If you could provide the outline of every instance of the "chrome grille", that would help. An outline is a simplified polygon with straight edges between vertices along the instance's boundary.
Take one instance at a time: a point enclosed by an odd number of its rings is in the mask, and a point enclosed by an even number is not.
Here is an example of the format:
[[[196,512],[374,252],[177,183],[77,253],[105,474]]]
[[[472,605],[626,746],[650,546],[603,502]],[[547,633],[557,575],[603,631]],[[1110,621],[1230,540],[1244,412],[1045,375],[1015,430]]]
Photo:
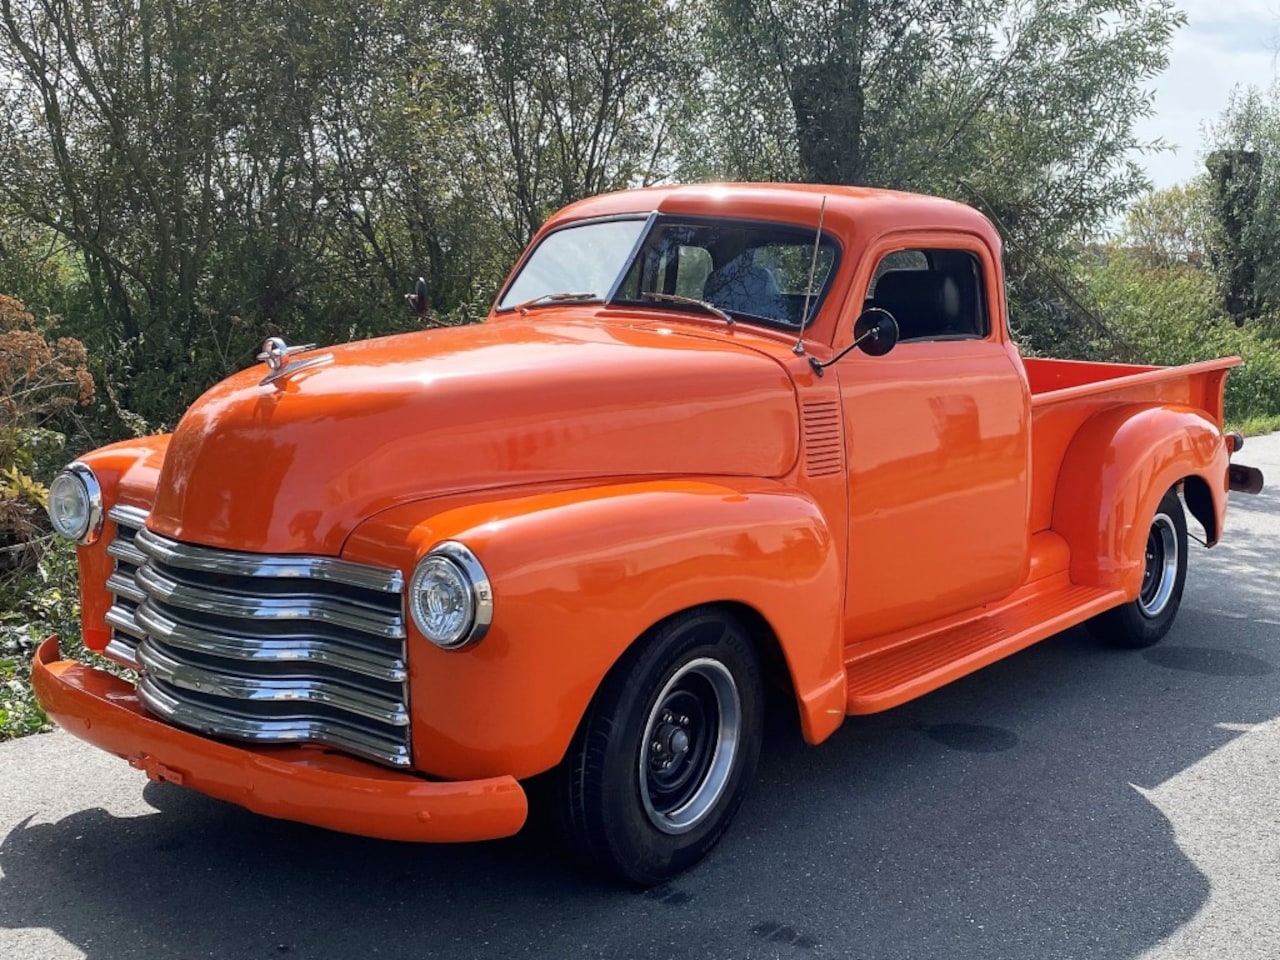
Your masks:
[[[106,586],[115,599],[105,619],[113,631],[105,653],[139,672],[138,695],[148,709],[173,723],[209,735],[262,743],[317,742],[400,767],[411,764],[401,572],[319,557],[269,556],[209,549],[176,542],[145,529],[146,512],[118,505],[109,512],[118,532],[108,549],[116,564]]]

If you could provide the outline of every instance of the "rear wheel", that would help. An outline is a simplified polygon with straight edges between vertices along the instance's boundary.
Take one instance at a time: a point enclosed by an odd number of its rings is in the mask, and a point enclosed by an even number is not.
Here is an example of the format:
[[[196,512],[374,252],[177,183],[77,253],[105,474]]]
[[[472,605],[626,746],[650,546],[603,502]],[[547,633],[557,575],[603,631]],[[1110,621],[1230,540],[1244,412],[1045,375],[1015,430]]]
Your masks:
[[[558,805],[562,832],[573,851],[608,875],[640,885],[658,884],[697,862],[715,845],[740,805],[758,759],[761,738],[763,689],[759,664],[753,644],[739,621],[724,611],[710,608],[679,614],[656,628],[619,662],[600,689],[558,775]]]
[[[1094,633],[1109,642],[1125,647],[1147,647],[1161,640],[1170,629],[1179,609],[1187,570],[1188,537],[1185,514],[1175,488],[1169,490],[1163,497],[1151,522],[1146,541],[1142,584],[1137,599],[1102,614],[1089,623]]]

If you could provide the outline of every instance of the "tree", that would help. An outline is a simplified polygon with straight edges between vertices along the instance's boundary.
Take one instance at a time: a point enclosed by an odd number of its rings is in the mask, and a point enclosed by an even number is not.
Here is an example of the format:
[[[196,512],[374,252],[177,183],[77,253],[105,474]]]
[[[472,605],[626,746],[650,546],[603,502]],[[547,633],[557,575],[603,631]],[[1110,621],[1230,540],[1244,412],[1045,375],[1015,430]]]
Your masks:
[[[658,182],[670,174],[668,142],[686,99],[689,81],[688,51],[681,48],[685,17],[679,6],[658,0],[475,0],[460,17],[460,49],[471,51],[470,63],[478,93],[473,150],[488,195],[490,212],[501,224],[514,257],[551,213],[567,203],[597,193]]]
[[[297,339],[339,340],[385,328],[404,312],[400,299],[416,271],[428,272],[438,308],[453,310],[474,296],[463,264],[472,263],[473,218],[457,212],[471,169],[452,132],[462,109],[446,67],[452,39],[437,25],[439,11],[398,0],[354,6],[337,0],[232,5],[170,0],[0,0],[0,202],[27,223],[66,241],[96,322],[76,330],[111,362],[126,402],[155,420],[169,419],[211,381],[250,362],[264,334],[286,328]]]
[[[736,95],[715,99],[723,120],[707,127],[732,130],[717,154],[732,164],[727,174],[750,177],[762,171],[738,145],[747,126],[761,143],[774,144],[783,103],[790,115],[795,175],[809,181],[908,189],[957,197],[981,207],[997,221],[1010,243],[1010,273],[1016,312],[1026,327],[1036,324],[1029,309],[1049,295],[1038,264],[1070,251],[1097,231],[1147,185],[1131,151],[1161,146],[1137,141],[1134,122],[1150,111],[1151,97],[1142,85],[1163,70],[1172,33],[1186,19],[1169,0],[711,0],[704,42],[721,54],[704,58],[710,75],[747,76],[759,78]],[[766,163],[778,167],[775,153],[764,152]]]
[[[1209,221],[1208,214],[1208,184],[1201,178],[1188,183],[1150,192],[1138,198],[1128,210],[1120,239],[1131,253],[1153,266],[1168,267],[1179,265],[1200,267],[1207,258]]]
[[[1280,256],[1280,84],[1266,92],[1253,88],[1235,91],[1222,115],[1206,132],[1208,252],[1223,304],[1238,324],[1280,307],[1280,281],[1272,267]]]

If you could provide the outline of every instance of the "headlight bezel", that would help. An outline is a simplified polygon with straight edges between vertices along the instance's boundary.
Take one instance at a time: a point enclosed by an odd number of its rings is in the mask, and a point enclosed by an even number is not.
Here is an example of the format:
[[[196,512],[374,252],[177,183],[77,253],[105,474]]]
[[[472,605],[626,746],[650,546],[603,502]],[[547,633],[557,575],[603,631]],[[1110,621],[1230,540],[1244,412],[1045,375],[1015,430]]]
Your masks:
[[[92,469],[81,461],[74,461],[58,473],[50,484],[47,513],[57,534],[82,546],[92,545],[99,539],[104,525],[105,513],[102,489]],[[84,501],[85,522],[75,535],[61,528],[54,512],[55,489],[62,481],[77,484]]]
[[[479,642],[486,634],[492,622],[494,609],[493,596],[488,576],[476,555],[462,543],[455,541],[444,541],[432,547],[416,564],[406,589],[406,606],[417,630],[424,638],[442,650],[455,651],[469,647]],[[449,570],[465,587],[469,613],[466,626],[456,637],[435,637],[430,633],[422,603],[422,589],[427,579],[440,563],[447,564]]]

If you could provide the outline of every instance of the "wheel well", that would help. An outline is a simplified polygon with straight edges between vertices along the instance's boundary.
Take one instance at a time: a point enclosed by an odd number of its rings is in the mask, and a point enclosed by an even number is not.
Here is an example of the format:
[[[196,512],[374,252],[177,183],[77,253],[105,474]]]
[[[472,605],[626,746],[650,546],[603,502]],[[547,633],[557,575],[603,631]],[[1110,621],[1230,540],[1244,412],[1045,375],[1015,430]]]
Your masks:
[[[1211,544],[1217,542],[1218,538],[1216,515],[1209,485],[1203,478],[1197,475],[1190,475],[1182,481],[1183,498],[1190,513],[1200,522],[1206,533],[1206,541]]]
[[[743,624],[757,652],[765,679],[771,685],[795,699],[795,692],[790,673],[779,641],[772,627],[762,614],[748,604],[736,601],[718,601],[699,604],[675,611],[650,626],[637,637],[637,642],[641,641],[672,618],[697,610],[719,610],[734,617]]]
[[[744,603],[726,601],[705,606],[721,609],[739,619],[747,629],[758,654],[764,675],[767,681],[794,700],[795,696],[794,688],[781,646],[771,625],[756,609]]]

